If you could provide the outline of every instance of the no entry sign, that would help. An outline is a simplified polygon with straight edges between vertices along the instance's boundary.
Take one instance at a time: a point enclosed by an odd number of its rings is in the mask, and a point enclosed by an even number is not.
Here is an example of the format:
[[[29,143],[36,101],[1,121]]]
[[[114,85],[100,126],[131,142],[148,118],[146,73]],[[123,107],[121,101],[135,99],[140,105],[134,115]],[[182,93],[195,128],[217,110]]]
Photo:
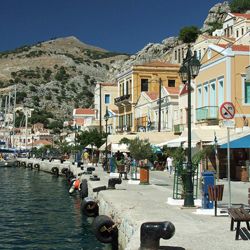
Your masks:
[[[235,108],[233,104],[234,103],[228,102],[224,102],[220,107],[220,112],[221,116],[225,119],[233,119],[235,114]]]

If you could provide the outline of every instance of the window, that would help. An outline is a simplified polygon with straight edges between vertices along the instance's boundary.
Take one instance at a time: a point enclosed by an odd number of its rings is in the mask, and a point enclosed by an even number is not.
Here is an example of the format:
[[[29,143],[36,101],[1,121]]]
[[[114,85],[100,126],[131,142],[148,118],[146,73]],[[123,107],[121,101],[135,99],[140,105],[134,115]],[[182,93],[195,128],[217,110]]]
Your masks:
[[[220,107],[224,101],[224,79],[222,78],[223,79],[219,79],[218,88],[218,106]]]
[[[239,36],[239,32],[237,28],[236,35],[237,39]]]
[[[175,62],[177,59],[177,51],[175,49]]]
[[[244,33],[244,28],[241,28],[241,35],[245,34]]]
[[[200,61],[201,57],[201,50],[199,50],[198,53],[198,58]]]
[[[146,91],[148,91],[148,79],[141,79],[141,92]]]
[[[248,82],[244,81],[244,100],[245,104],[250,104],[250,82]]]
[[[126,81],[126,89],[125,93],[126,95],[129,94],[129,81]]]
[[[175,87],[175,79],[171,79],[169,80],[168,81],[168,87]]]
[[[110,104],[110,94],[105,94],[105,104]]]
[[[197,88],[198,95],[197,100],[198,98],[197,102],[198,100],[197,104],[198,108],[202,107],[202,90],[201,86]]]
[[[208,91],[209,89],[208,84],[205,84],[204,87],[204,106],[208,106]]]

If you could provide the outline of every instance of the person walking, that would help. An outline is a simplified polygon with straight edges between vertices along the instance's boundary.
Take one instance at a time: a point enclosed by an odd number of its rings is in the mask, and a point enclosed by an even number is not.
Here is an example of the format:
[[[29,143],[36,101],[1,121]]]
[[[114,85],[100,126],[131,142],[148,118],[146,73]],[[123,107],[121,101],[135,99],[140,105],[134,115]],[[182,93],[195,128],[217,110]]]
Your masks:
[[[89,154],[86,149],[83,154],[83,161],[84,165],[87,165],[89,161]]]
[[[167,159],[167,163],[168,171],[170,175],[171,176],[173,169],[173,158],[170,156],[168,156]]]
[[[245,115],[243,115],[243,126],[246,127],[248,126],[248,121]]]

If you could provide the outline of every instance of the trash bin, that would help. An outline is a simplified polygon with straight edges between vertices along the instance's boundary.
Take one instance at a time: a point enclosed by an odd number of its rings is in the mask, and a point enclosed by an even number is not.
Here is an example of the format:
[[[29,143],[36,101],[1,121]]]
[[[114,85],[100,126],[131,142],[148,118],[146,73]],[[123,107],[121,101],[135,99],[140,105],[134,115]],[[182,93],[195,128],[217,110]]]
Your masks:
[[[215,216],[217,216],[217,201],[221,201],[223,197],[223,195],[224,185],[209,185],[208,187],[209,201],[211,201],[215,203]]]
[[[149,184],[149,167],[147,166],[140,166],[140,184],[144,184],[145,185]]]
[[[210,201],[209,198],[209,186],[213,186],[214,184],[214,172],[208,171],[204,171],[202,174],[203,181],[202,182],[202,208],[205,209],[212,209],[213,207],[213,201]]]

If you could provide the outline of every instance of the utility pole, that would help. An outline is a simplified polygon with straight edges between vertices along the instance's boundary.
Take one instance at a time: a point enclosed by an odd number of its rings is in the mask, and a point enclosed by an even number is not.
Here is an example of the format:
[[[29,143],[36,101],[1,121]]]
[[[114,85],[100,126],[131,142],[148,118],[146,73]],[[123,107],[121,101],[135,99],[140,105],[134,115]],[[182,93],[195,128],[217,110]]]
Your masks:
[[[100,97],[99,102],[100,106],[99,107],[100,111],[99,112],[99,120],[100,118],[99,123],[99,130],[101,134],[102,132],[102,91],[101,89],[102,85],[103,84],[99,83],[99,99]]]
[[[162,80],[163,79],[159,78],[159,112],[158,110],[159,114],[158,118],[159,116],[158,123],[158,132],[162,131],[161,130],[161,92],[162,84]]]

